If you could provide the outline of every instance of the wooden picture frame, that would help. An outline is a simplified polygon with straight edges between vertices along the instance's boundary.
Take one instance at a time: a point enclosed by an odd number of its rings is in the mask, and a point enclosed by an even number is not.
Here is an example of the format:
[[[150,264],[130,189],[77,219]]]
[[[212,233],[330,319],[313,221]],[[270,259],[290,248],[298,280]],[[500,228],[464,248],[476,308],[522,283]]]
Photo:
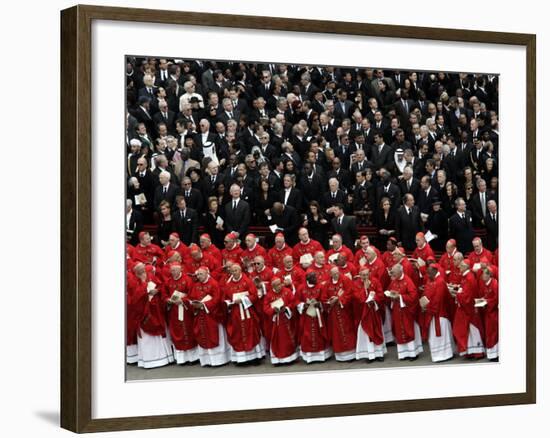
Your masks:
[[[309,20],[265,17],[87,6],[76,6],[61,12],[61,106],[64,110],[61,116],[61,391],[61,426],[75,432],[89,432],[281,420],[432,410],[536,403],[536,397],[536,159],[536,99],[535,35],[510,33]],[[524,46],[526,50],[526,147],[527,166],[526,173],[526,199],[528,210],[526,217],[526,307],[526,391],[522,393],[361,403],[191,414],[92,419],[92,329],[91,209],[92,201],[91,111],[92,101],[91,68],[92,44],[91,25],[93,20],[103,20],[275,30],[399,38],[405,38]]]

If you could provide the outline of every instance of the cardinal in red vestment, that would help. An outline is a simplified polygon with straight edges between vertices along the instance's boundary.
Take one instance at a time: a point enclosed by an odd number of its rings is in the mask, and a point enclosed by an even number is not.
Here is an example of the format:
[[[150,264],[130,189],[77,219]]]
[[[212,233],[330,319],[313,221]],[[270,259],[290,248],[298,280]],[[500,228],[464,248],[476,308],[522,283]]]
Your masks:
[[[294,295],[288,288],[283,287],[283,282],[281,278],[276,276],[272,279],[271,284],[264,299],[263,306],[263,311],[265,318],[266,335],[270,348],[270,356],[272,364],[277,364],[290,363],[296,360],[298,356],[298,352],[296,336],[296,322],[295,313],[296,305]]]
[[[415,360],[423,350],[420,327],[417,322],[419,299],[416,286],[410,277],[405,274],[403,265],[398,263],[392,267],[390,274],[391,280],[386,294],[391,300],[392,331],[397,345],[398,359],[406,359]]]
[[[230,352],[225,329],[223,325],[224,319],[224,309],[221,292],[217,281],[210,276],[208,268],[203,266],[196,271],[196,281],[192,284],[189,296],[195,314],[194,316],[193,333],[198,346],[198,354],[200,362],[202,366],[220,366],[230,361]]]
[[[137,339],[138,367],[152,368],[166,365],[174,361],[169,339],[167,337],[167,329],[165,319],[165,304],[163,298],[161,281],[154,275],[153,270],[147,271],[145,264],[138,262],[134,268],[134,275],[128,283],[130,311],[128,313],[134,316]]]
[[[349,361],[355,359],[355,352],[357,336],[353,321],[353,310],[352,306],[353,290],[353,285],[352,281],[340,273],[339,267],[333,266],[330,271],[330,279],[322,286],[322,302],[326,309],[328,328],[328,334],[331,341],[333,350],[337,361]]]
[[[327,323],[323,311],[322,296],[321,298],[322,286],[318,281],[318,276],[316,272],[310,272],[306,274],[306,280],[298,289],[296,295],[297,309],[300,314],[298,330],[298,342],[300,346],[300,357],[307,363],[318,362],[322,362],[329,358],[332,354],[328,337],[327,328]]]
[[[199,245],[201,250],[203,254],[207,255],[210,259],[214,261],[216,265],[222,265],[222,255],[220,250],[216,246],[212,244],[212,241],[210,235],[206,233],[202,233],[199,239]]]
[[[383,361],[384,356],[387,351],[385,343],[382,316],[384,311],[385,299],[382,286],[376,277],[370,277],[370,272],[367,268],[363,268],[359,273],[359,277],[354,283],[355,288],[354,290],[355,300],[358,305],[359,311],[359,323],[357,327],[357,335],[356,360],[366,359],[371,362],[375,360]]]
[[[222,264],[224,264],[228,261],[238,264],[242,266],[242,249],[239,245],[239,239],[235,233],[232,232],[227,234],[224,240],[224,244],[225,248],[221,251],[222,257]]]
[[[293,248],[292,254],[294,259],[294,263],[301,265],[304,269],[310,266],[313,260],[313,257],[316,252],[320,251],[325,252],[322,246],[317,240],[310,239],[309,234],[307,229],[302,227],[298,232],[299,241]],[[300,259],[304,256],[310,256],[311,258],[310,262],[305,262]]]
[[[226,328],[230,347],[231,361],[240,363],[252,361],[257,361],[265,356],[265,342],[261,334],[260,322],[255,305],[258,301],[256,288],[250,280],[242,272],[242,267],[235,263],[231,267],[231,276],[223,286],[225,301],[228,307],[228,316]]]
[[[266,264],[271,266],[277,269],[282,270],[284,266],[283,261],[284,257],[288,256],[288,255],[292,256],[293,252],[291,247],[290,247],[285,243],[285,239],[283,233],[277,233],[274,245],[268,252]]]
[[[151,235],[147,232],[143,231],[139,233],[139,243],[134,248],[133,255],[133,259],[137,262],[141,262],[146,264],[150,264],[154,265],[161,262],[163,258],[164,253],[160,247],[155,244],[151,243]]]
[[[494,278],[491,268],[484,268],[482,272],[481,279],[482,283],[480,289],[480,295],[484,302],[483,312],[484,316],[485,341],[486,353],[488,359],[492,361],[497,361],[499,354],[498,342],[499,338],[499,321],[498,298],[499,293],[498,288],[498,280]]]
[[[479,296],[478,284],[474,275],[470,269],[469,263],[464,259],[458,266],[460,270],[462,278],[460,289],[451,291],[456,300],[457,306],[453,322],[453,333],[459,354],[471,358],[478,358],[483,357],[485,350],[483,342],[483,325],[479,308],[475,306],[475,301]]]
[[[452,332],[452,328],[448,311],[448,298],[449,294],[445,280],[438,264],[431,264],[426,268],[427,276],[427,281],[425,282],[423,294],[419,301],[421,310],[419,319],[421,324],[422,334],[423,339],[428,341],[430,348],[431,358],[433,362],[438,362],[447,360],[452,358],[454,353],[454,345]]]

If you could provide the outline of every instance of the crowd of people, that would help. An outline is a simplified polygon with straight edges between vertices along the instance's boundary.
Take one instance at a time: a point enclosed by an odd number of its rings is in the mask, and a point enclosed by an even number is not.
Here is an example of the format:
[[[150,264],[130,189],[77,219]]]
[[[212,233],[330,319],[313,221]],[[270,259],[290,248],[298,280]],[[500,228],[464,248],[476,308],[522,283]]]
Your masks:
[[[298,243],[291,248],[282,233],[277,233],[274,247],[268,250],[258,244],[256,235],[247,234],[243,250],[235,233],[226,234],[224,250],[219,251],[207,233],[200,236],[200,244],[184,245],[175,231],[170,235],[168,245],[163,249],[153,243],[148,232],[140,232],[140,244],[127,247],[127,362],[147,369],[175,362],[179,364],[198,362],[203,366],[219,366],[228,363],[257,363],[268,354],[273,364],[291,363],[300,358],[307,363],[325,361],[333,355],[337,361],[368,360],[384,361],[388,343],[396,343],[398,360],[415,360],[424,350],[423,342],[428,342],[432,362],[447,361],[457,354],[470,358],[498,359],[498,250],[493,253],[484,247],[480,238],[473,238],[473,251],[466,256],[457,250],[455,240],[448,240],[444,254],[437,260],[423,232],[416,235],[416,247],[410,259],[394,237],[388,238],[386,251],[382,253],[363,235],[360,240],[360,247],[355,253],[345,246],[340,235],[333,235],[333,247],[326,252],[319,242],[311,239],[306,228],[300,228]]]
[[[293,362],[300,357],[307,362],[325,360],[334,355],[337,360],[383,360],[387,343],[396,342],[399,359],[415,359],[428,341],[433,362],[451,359],[456,352],[465,356],[498,359],[498,76],[460,73],[387,71],[380,69],[307,66],[128,57],[127,62],[127,188],[126,211],[127,251],[127,361],[145,367],[200,361],[201,365],[256,362],[268,354],[274,364]],[[261,240],[249,232],[252,225],[268,231]],[[375,232],[368,236],[357,233],[364,225]]]

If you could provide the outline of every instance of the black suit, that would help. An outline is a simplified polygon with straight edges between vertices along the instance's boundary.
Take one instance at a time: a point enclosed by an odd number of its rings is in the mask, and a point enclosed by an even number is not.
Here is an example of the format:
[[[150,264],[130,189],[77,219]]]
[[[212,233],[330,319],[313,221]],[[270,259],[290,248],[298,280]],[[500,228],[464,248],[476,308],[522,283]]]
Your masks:
[[[297,243],[297,231],[300,225],[299,221],[299,217],[296,209],[291,206],[285,206],[283,210],[282,214],[278,215],[274,213],[273,209],[270,210],[271,219],[268,222],[269,225],[277,225],[277,227],[281,228],[286,240],[287,244],[292,246]]]
[[[351,176],[349,171],[341,167],[338,172],[336,170],[332,170],[328,173],[327,178],[327,182],[331,178],[336,178],[339,183],[339,187],[342,189],[349,190],[352,184]]]
[[[181,241],[187,245],[189,245],[192,243],[198,243],[198,214],[194,209],[190,208],[186,208],[185,212],[177,209],[173,214],[173,219],[175,226],[175,228],[179,235]]]
[[[239,199],[236,210],[233,207],[233,200],[225,204],[225,228],[228,233],[234,231],[238,232],[241,239],[245,236],[250,222],[251,214],[250,205],[245,200]]]
[[[168,134],[175,135],[176,131],[175,130],[175,126],[176,114],[172,111],[169,110],[165,117],[162,112],[158,112],[153,116],[153,120],[155,123],[155,127],[160,123],[165,123],[167,128]],[[158,135],[158,130],[156,130],[156,131]]]
[[[387,166],[392,163],[393,159],[393,151],[390,146],[385,143],[379,153],[379,145],[373,145],[371,149],[371,160],[376,170],[378,170],[382,167]]]
[[[429,214],[431,212],[434,199],[438,197],[438,193],[434,188],[430,186],[428,194],[421,188],[418,194],[418,198],[416,199],[416,203],[419,208],[421,213]]]
[[[158,185],[155,190],[154,195],[154,206],[155,210],[158,210],[160,203],[165,199],[170,205],[170,206],[174,205],[176,196],[178,192],[176,186],[170,183],[165,193],[162,185]]]
[[[285,189],[280,190],[280,198],[281,202],[287,206],[291,206],[299,211],[302,210],[303,204],[303,199],[302,194],[299,190],[295,188],[291,188],[287,201],[285,203]]]
[[[485,216],[489,211],[487,205],[488,201],[492,199],[492,196],[487,192],[485,192],[485,215],[483,213],[483,209],[482,207],[480,194],[479,192],[474,195],[470,201],[470,207],[472,211],[473,226],[477,227],[481,227],[484,225],[482,221],[485,219]]]
[[[384,197],[388,197],[391,203],[391,210],[396,211],[399,207],[401,199],[401,192],[399,188],[396,184],[390,182],[390,183],[387,187],[387,192],[386,187],[381,183],[377,188],[376,195],[377,193],[377,206],[379,205],[382,198]]]
[[[417,233],[423,230],[423,224],[420,217],[420,211],[417,206],[413,206],[409,215],[404,204],[397,210],[396,223],[396,230],[398,238],[405,249],[411,251],[416,248],[416,243],[415,239]]]
[[[464,254],[472,251],[472,240],[474,237],[474,232],[472,222],[472,217],[470,211],[465,211],[465,218],[461,218],[457,212],[449,218],[449,237],[456,239],[458,250]]]
[[[186,204],[186,206],[194,210],[198,213],[202,212],[204,201],[203,196],[200,190],[192,187],[189,191],[181,189],[178,190],[178,195],[184,197]]]
[[[127,236],[130,240],[128,241],[133,245],[137,245],[139,242],[138,234],[142,231],[143,227],[143,218],[142,214],[138,211],[132,209],[132,212],[130,216],[129,223],[126,229]]]
[[[318,173],[314,173],[310,180],[307,175],[303,175],[300,181],[300,188],[303,195],[304,203],[306,205],[313,200],[317,201],[320,199],[325,188],[324,184],[325,184],[324,180]]]
[[[487,235],[486,240],[484,244],[489,250],[493,251],[498,248],[498,212],[495,219],[493,219],[492,215],[488,212],[485,218],[485,226],[487,231]]]
[[[336,193],[335,197],[333,197],[330,191],[324,193],[321,199],[321,205],[325,210],[337,204],[341,204],[346,205],[346,196],[343,191],[339,189]]]
[[[355,242],[357,238],[357,229],[354,216],[348,216],[344,215],[342,218],[342,223],[340,224],[339,218],[333,218],[331,222],[333,227],[334,233],[340,234],[342,238],[343,244],[353,251],[355,247]]]
[[[417,199],[418,201],[418,195],[421,189],[419,180],[413,177],[412,176],[410,184],[410,188],[407,187],[407,182],[403,179],[402,178],[399,182],[399,186],[401,191],[402,196],[408,193],[412,194],[416,202]]]

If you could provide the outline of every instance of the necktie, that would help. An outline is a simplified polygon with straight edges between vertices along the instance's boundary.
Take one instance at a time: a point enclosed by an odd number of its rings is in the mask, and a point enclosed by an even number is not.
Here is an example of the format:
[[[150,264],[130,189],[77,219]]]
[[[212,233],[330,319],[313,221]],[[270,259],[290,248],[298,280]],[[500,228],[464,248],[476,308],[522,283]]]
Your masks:
[[[341,216],[338,220],[339,225],[342,225],[342,218]]]
[[[184,210],[180,210],[180,215],[183,220],[184,217]]]
[[[481,194],[480,192],[480,197],[482,212],[483,216],[485,216],[486,212],[485,195],[483,192]]]
[[[165,186],[163,189],[163,194],[166,195],[167,191],[167,187]]]
[[[185,197],[189,198],[188,197],[190,196],[190,192],[188,189],[185,193]]]
[[[237,207],[237,201],[234,201],[233,204],[233,211],[235,211]]]
[[[212,176],[211,179],[211,183],[214,184],[215,182],[215,176]]]
[[[332,198],[335,199],[336,197],[336,192],[333,192],[332,194]]]
[[[168,115],[165,111],[163,114],[164,119],[168,120],[166,119],[168,119]]]
[[[233,112],[230,112],[229,115],[232,120],[233,118]]]
[[[407,190],[410,190],[411,182],[410,178],[407,182]]]

